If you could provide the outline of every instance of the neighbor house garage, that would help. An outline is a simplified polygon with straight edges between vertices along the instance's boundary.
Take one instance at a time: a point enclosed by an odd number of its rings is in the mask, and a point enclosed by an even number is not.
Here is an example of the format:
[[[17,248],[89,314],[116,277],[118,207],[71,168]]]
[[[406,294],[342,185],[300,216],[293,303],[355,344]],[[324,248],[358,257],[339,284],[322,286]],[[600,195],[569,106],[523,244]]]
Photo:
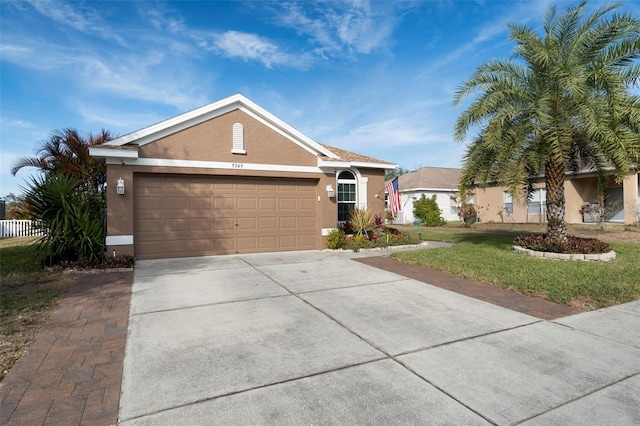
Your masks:
[[[347,218],[352,207],[369,208],[378,214],[384,211],[384,173],[396,165],[316,142],[241,95],[235,95],[91,148],[91,156],[107,164],[107,248],[109,253],[134,255],[139,259],[163,258],[241,253],[316,249],[324,249],[326,234]]]

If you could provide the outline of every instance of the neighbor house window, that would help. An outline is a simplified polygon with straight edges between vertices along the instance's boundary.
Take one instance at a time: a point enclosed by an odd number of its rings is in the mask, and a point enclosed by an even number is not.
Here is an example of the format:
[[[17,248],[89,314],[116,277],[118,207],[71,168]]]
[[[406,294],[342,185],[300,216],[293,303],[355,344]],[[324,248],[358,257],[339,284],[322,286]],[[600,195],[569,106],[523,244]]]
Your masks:
[[[459,209],[457,196],[451,195],[450,196],[450,215],[456,216],[459,215]]]
[[[338,222],[344,222],[350,219],[350,212],[355,207],[356,201],[356,179],[354,173],[347,171],[343,171],[338,175],[337,184],[337,198],[338,218]]]
[[[513,199],[512,195],[508,192],[506,190],[504,193],[504,214],[510,215],[513,214]]]
[[[527,214],[546,214],[546,189],[537,189],[532,192],[530,199],[528,201],[528,205]]]

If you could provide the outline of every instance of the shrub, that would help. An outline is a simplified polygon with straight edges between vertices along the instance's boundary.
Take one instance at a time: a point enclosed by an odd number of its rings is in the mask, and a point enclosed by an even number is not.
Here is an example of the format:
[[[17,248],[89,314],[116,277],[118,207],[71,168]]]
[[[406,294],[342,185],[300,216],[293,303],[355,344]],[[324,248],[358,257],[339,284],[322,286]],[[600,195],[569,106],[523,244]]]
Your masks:
[[[379,229],[384,228],[385,222],[385,218],[383,214],[379,213],[378,213],[374,215],[373,219],[375,228]]]
[[[446,222],[442,217],[442,213],[437,204],[435,193],[432,197],[428,198],[423,194],[419,200],[413,202],[414,209],[413,210],[414,216],[420,220],[422,225],[428,227],[441,226],[446,224]]]
[[[346,243],[343,248],[350,250],[359,251],[360,249],[381,248],[392,246],[412,244],[416,244],[420,242],[417,237],[406,235],[394,228],[388,227],[384,227],[380,235],[375,238],[376,233],[369,233],[368,237],[364,234],[355,235],[355,236],[346,238]]]
[[[353,234],[353,228],[350,221],[348,220],[337,226],[346,234]]]
[[[473,204],[467,203],[466,202],[461,204],[459,211],[459,215],[464,225],[467,226],[470,224],[475,222],[477,218],[477,213],[475,208]]]
[[[336,249],[343,248],[346,243],[346,238],[345,233],[342,229],[336,228],[331,231],[327,236],[327,247],[330,249]]]
[[[366,233],[366,231],[372,230],[375,226],[373,215],[370,209],[352,208],[350,215],[350,220],[353,230],[357,233],[361,234]]]
[[[33,178],[29,186],[25,191],[25,199],[28,206],[29,213],[33,218],[41,221],[44,232],[44,236],[38,241],[37,255],[50,263],[64,261],[71,261],[96,262],[102,260],[104,253],[104,230],[101,217],[96,217],[97,208],[92,198],[88,197],[82,185],[74,177],[61,175],[47,175],[41,178]]]
[[[610,245],[604,242],[594,238],[584,238],[568,236],[566,243],[558,243],[547,238],[547,234],[542,234],[536,233],[534,234],[522,234],[514,238],[513,244],[519,246],[532,250],[559,253],[588,254],[595,254],[606,253],[612,250]]]

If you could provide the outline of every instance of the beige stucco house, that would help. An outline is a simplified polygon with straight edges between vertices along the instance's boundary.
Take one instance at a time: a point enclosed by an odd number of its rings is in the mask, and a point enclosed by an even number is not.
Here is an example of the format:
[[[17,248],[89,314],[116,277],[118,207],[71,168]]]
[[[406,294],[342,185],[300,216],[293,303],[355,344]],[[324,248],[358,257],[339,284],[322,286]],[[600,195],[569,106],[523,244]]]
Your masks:
[[[544,178],[536,183],[534,193],[528,203],[516,200],[507,192],[505,187],[491,186],[484,188],[476,188],[474,200],[479,219],[484,222],[541,223],[546,222],[546,194]],[[567,174],[564,185],[565,195],[565,219],[567,223],[587,223],[597,221],[597,217],[591,214],[585,207],[598,203],[597,186],[597,178],[593,172],[584,171],[576,174]],[[608,180],[605,186],[605,204],[608,214],[607,221],[629,224],[638,223],[640,192],[639,187],[640,173],[636,172],[627,176],[621,183],[616,183],[612,175]]]
[[[241,95],[238,94],[131,133],[90,149],[91,156],[107,164],[107,231],[106,242],[108,253],[131,255],[144,259],[324,248],[327,234],[356,206],[380,213],[384,212],[384,199],[378,195],[384,187],[384,173],[397,165],[318,143]]]

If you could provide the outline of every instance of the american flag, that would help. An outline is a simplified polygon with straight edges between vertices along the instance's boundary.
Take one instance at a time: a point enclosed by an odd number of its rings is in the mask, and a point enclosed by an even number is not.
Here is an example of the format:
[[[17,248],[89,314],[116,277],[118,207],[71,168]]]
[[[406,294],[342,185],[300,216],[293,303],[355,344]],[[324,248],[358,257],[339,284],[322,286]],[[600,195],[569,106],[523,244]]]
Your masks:
[[[386,189],[388,196],[388,204],[390,212],[392,219],[395,219],[397,212],[401,211],[401,205],[400,198],[398,181],[398,177],[386,184]]]

